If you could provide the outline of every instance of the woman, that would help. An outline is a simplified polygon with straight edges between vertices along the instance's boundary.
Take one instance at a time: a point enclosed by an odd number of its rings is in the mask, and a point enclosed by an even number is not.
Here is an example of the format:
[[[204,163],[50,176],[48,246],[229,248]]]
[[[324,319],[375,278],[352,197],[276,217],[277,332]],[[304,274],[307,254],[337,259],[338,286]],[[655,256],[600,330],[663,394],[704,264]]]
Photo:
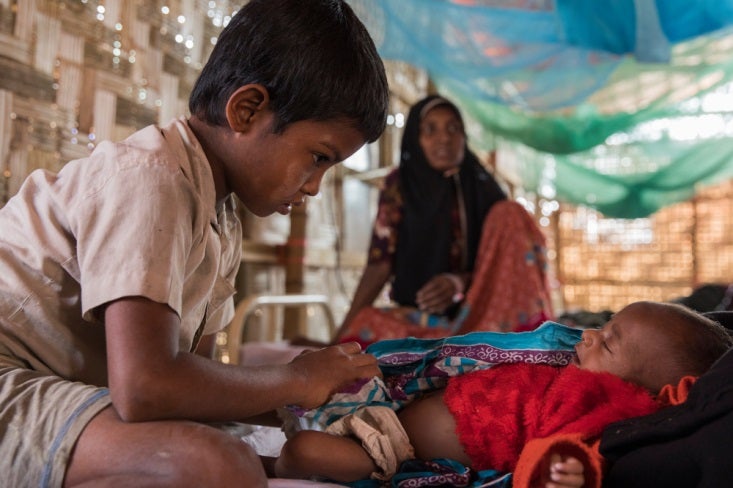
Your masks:
[[[408,116],[403,137],[399,167],[385,178],[369,251],[368,262],[336,340],[357,339],[365,344],[384,339],[410,336],[439,337],[455,334],[470,311],[470,304],[464,303],[464,295],[470,293],[480,247],[484,247],[488,236],[482,234],[487,214],[499,202],[532,218],[515,202],[507,202],[505,194],[491,175],[482,167],[477,158],[468,148],[463,119],[457,107],[443,97],[431,95],[414,105]],[[397,306],[387,312],[372,308],[373,302],[389,280],[390,296]],[[472,330],[499,330],[504,327],[487,325],[483,320],[472,320]],[[549,317],[545,314],[534,325]],[[501,212],[494,219],[503,219]]]

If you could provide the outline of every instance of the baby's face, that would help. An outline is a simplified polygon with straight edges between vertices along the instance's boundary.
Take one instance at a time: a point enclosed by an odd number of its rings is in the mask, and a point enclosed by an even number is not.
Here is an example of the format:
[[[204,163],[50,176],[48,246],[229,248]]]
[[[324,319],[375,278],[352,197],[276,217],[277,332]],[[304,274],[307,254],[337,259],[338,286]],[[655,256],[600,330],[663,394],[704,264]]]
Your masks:
[[[647,377],[656,355],[664,352],[666,342],[663,329],[643,305],[631,304],[620,311],[600,329],[590,329],[583,332],[582,339],[575,347],[578,358],[577,365],[582,369],[600,372],[607,372],[618,376],[623,379],[647,386],[643,379]]]

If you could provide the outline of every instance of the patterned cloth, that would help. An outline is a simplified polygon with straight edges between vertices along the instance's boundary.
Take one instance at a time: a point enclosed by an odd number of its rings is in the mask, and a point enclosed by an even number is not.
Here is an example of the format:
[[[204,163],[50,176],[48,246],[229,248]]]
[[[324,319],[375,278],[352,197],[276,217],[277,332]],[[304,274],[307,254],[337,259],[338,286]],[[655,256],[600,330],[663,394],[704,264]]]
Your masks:
[[[345,484],[353,488],[379,488],[384,487],[399,488],[444,487],[471,488],[512,488],[512,475],[493,470],[475,471],[455,461],[447,459],[437,459],[429,461],[423,461],[415,459],[402,463],[400,470],[389,482],[383,482],[373,479],[354,482]]]
[[[549,284],[547,275],[548,267],[545,237],[533,218],[519,203],[507,200],[495,204],[484,224],[474,276],[459,318],[466,317],[460,324],[460,333],[483,330],[504,331],[517,331],[530,330],[553,317]]]
[[[574,346],[580,339],[582,331],[553,322],[546,322],[538,328],[532,331],[517,333],[479,332],[438,339],[423,339],[411,338],[378,342],[368,347],[366,351],[376,356],[384,379],[374,378],[335,394],[329,402],[318,408],[309,411],[293,407],[287,409],[296,415],[300,429],[323,430],[334,421],[367,405],[385,406],[397,410],[416,397],[428,392],[445,387],[448,378],[491,367],[498,364],[528,363],[566,366],[574,355]]]
[[[366,383],[356,385],[333,396],[330,402],[316,409],[308,410],[291,407],[283,412],[285,424],[298,429],[322,430],[342,418],[366,406],[385,406],[398,410],[416,397],[445,386],[449,378],[503,364],[525,363],[567,366],[574,356],[573,346],[579,341],[582,331],[549,321],[534,330],[520,333],[476,332],[464,335],[437,339],[422,339],[412,338],[384,341],[372,345],[365,351],[377,357],[384,379],[375,378]],[[476,471],[452,460],[440,459],[425,461],[414,459],[401,464],[396,475],[390,481],[364,480],[348,484],[355,488],[373,488],[387,486],[398,488],[448,486],[478,488],[512,488],[512,475],[494,470]]]

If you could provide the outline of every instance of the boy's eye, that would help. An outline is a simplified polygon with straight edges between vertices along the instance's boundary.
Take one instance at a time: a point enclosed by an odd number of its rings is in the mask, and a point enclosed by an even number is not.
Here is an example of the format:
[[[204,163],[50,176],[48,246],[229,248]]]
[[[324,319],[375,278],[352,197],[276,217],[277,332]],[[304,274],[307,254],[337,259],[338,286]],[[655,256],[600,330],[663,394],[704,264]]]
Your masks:
[[[314,162],[316,165],[320,165],[326,163],[330,161],[328,157],[322,154],[313,154],[313,158]]]

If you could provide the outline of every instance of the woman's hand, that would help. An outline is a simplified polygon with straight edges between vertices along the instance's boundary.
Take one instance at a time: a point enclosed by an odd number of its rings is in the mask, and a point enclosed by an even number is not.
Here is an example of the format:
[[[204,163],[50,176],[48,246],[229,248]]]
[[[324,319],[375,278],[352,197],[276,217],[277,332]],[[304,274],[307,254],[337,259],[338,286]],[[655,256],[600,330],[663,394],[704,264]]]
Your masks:
[[[444,273],[436,276],[431,279],[417,292],[416,301],[418,308],[422,311],[434,314],[443,314],[451,306],[455,303],[462,301],[465,288],[464,282],[458,275],[449,273]]]

